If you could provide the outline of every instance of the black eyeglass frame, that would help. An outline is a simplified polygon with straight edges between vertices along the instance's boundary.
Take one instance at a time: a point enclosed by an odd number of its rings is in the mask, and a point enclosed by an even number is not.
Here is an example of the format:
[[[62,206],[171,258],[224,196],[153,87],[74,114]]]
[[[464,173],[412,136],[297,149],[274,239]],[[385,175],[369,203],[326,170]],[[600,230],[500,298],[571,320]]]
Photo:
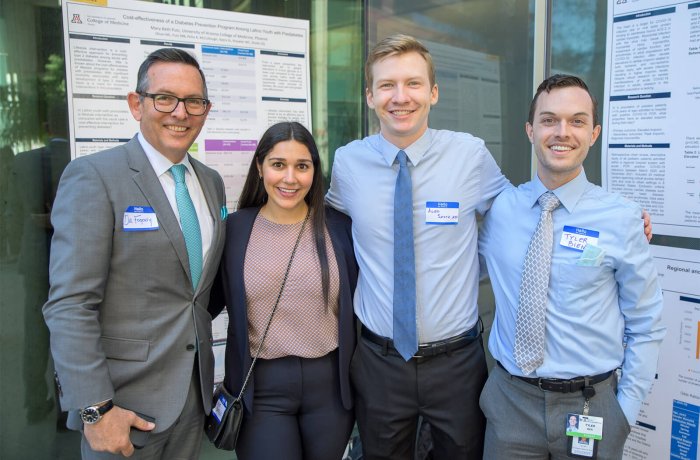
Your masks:
[[[155,110],[161,113],[172,113],[176,110],[180,103],[183,103],[183,105],[187,114],[193,116],[201,116],[205,114],[211,102],[209,99],[203,98],[197,98],[191,97],[181,98],[170,94],[158,93],[136,92],[142,97],[147,97],[153,99],[153,105]],[[163,96],[173,98],[177,100],[177,102],[172,110],[168,111],[159,109],[156,103],[156,97]],[[202,113],[194,114],[189,111],[187,105],[187,100],[204,101],[204,109]]]

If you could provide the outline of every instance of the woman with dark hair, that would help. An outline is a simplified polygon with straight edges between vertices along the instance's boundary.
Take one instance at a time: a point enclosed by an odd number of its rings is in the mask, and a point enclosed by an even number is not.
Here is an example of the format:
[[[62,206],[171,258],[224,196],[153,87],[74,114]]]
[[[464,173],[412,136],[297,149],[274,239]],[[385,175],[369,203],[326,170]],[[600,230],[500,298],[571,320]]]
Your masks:
[[[239,459],[340,459],[354,423],[349,373],[349,366],[356,340],[352,300],[357,278],[357,269],[351,237],[351,222],[347,216],[324,206],[324,186],[319,154],[312,135],[298,122],[285,122],[273,125],[264,133],[257,146],[239,202],[239,210],[228,218],[226,244],[220,270],[218,295],[213,295],[210,311],[214,317],[226,304],[229,315],[224,386],[236,397],[239,393],[254,357],[260,352],[243,397],[245,415],[236,450]]]

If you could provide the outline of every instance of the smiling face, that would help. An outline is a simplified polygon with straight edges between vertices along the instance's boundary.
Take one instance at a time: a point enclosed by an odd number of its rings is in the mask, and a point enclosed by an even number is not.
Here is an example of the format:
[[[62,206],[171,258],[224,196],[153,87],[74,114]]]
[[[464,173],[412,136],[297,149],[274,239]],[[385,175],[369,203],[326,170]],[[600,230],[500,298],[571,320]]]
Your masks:
[[[576,416],[573,415],[569,417],[569,426],[574,427],[576,426],[577,422]]]
[[[534,148],[538,162],[538,177],[548,189],[552,190],[574,179],[579,173],[589,150],[599,135],[601,129],[600,125],[594,126],[593,103],[587,91],[578,87],[563,87],[540,93],[537,99],[532,123],[526,123],[526,132]]]
[[[305,217],[308,208],[305,198],[313,184],[314,168],[311,154],[305,145],[295,140],[278,142],[268,153],[258,167],[268,197],[265,206],[265,214],[280,223],[291,223],[300,221]]]
[[[171,114],[155,111],[153,99],[148,97],[140,97],[135,91],[128,94],[128,101],[131,112],[135,119],[140,122],[140,129],[146,141],[150,144],[160,153],[174,163],[180,162],[201,131],[211,106],[209,105],[204,115],[196,116],[187,114],[183,103],[179,103],[175,110]],[[159,62],[152,65],[148,71],[148,88],[146,92],[154,94],[167,94],[182,98],[188,97],[199,98],[205,98],[202,79],[197,69],[193,66],[181,63]]]
[[[369,107],[374,110],[379,120],[381,133],[388,141],[400,148],[406,148],[418,139],[426,130],[428,126],[428,117],[431,106],[438,101],[438,86],[430,84],[428,64],[418,52],[408,52],[403,54],[391,55],[374,63],[372,67],[372,87],[367,89],[366,99]]]

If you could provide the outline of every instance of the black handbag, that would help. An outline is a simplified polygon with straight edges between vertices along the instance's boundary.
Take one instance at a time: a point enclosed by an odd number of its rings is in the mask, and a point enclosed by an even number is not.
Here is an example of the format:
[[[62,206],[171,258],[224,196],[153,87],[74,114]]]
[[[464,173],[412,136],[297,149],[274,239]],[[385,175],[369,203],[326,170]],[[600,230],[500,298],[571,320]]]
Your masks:
[[[217,448],[225,450],[233,450],[235,449],[243,418],[243,407],[241,399],[242,391],[238,398],[234,398],[226,389],[224,384],[220,383],[217,387],[214,394],[214,406],[210,414],[207,418],[205,426],[205,431],[209,439]]]
[[[270,327],[273,316],[277,308],[298,246],[309,216],[308,212],[301,228],[291,255],[276,302],[273,308],[257,350],[237,398],[230,394],[223,383],[218,384],[214,393],[213,407],[205,423],[205,431],[208,438],[217,448],[225,450],[234,450],[236,446],[243,420],[244,412],[242,401],[242,397],[262,348],[265,339]]]

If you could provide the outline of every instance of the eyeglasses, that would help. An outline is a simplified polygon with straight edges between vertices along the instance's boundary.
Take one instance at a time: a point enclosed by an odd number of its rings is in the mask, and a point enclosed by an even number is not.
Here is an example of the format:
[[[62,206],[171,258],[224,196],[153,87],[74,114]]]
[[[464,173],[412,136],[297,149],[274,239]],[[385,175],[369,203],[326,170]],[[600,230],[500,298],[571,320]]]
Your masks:
[[[155,110],[162,113],[171,113],[175,111],[180,102],[183,102],[186,111],[189,115],[200,116],[205,113],[210,103],[209,99],[197,98],[180,98],[172,95],[164,94],[155,94],[143,92],[138,92],[139,96],[152,98],[153,100]]]

